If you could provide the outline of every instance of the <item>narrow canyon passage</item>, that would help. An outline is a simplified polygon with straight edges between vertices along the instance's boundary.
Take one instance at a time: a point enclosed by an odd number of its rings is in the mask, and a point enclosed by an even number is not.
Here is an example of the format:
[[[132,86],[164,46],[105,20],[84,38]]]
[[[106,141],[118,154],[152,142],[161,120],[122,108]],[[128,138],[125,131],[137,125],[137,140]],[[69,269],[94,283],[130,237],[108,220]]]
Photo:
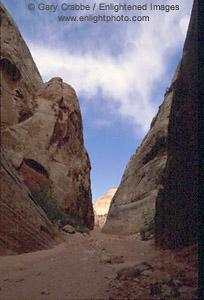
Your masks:
[[[180,260],[175,258],[175,253],[165,250],[161,250],[155,249],[154,240],[145,241],[141,241],[138,234],[125,236],[101,234],[100,229],[95,229],[90,235],[84,235],[80,233],[64,235],[64,242],[51,249],[13,256],[8,256],[0,257],[0,299],[49,299],[160,299],[164,293],[168,299],[174,298],[171,294],[177,290],[177,295],[176,299],[195,299],[195,295],[197,288],[196,254],[194,246],[180,252]],[[159,279],[161,284],[161,293],[156,289]],[[134,267],[141,272],[133,272]],[[117,272],[124,268],[128,268],[123,271]]]

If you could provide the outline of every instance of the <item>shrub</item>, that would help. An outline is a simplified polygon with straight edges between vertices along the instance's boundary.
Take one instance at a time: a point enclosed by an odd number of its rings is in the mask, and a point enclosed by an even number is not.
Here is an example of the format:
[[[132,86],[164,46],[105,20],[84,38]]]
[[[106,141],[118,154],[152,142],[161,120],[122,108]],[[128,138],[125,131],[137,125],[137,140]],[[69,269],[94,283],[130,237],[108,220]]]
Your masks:
[[[149,238],[145,237],[148,235],[145,233],[154,234],[155,230],[155,214],[154,210],[147,210],[142,213],[142,217],[144,220],[144,226],[146,227],[142,227],[139,232],[142,240],[146,240]]]
[[[37,203],[44,211],[52,223],[56,223],[58,220],[62,220],[65,216],[63,216],[63,212],[61,210],[55,197],[54,197],[45,189],[44,189],[41,191],[31,190],[31,192],[34,198]]]
[[[163,180],[164,170],[165,169],[161,167],[156,171],[157,175],[157,179],[156,177],[155,182],[157,185],[162,184]]]
[[[139,232],[140,232],[140,234],[141,240],[146,240],[145,235],[147,231],[147,228],[143,228],[145,227],[141,228]]]
[[[172,90],[171,87],[167,87],[169,88],[166,88],[164,95],[164,97],[169,94]]]
[[[142,215],[142,216],[144,220],[144,225],[150,229],[154,229],[155,221],[155,214],[154,210],[147,210],[143,212]]]
[[[83,225],[81,221],[78,216],[69,214],[69,211],[64,212],[60,206],[59,205],[57,199],[50,194],[46,189],[42,189],[44,190],[40,191],[32,190],[31,192],[35,202],[36,203],[43,209],[47,216],[53,224],[58,224],[62,227],[68,224],[72,226],[76,229],[76,231],[83,233],[88,233],[89,231],[87,228],[83,227]]]
[[[77,232],[90,234],[90,232],[88,228],[84,227],[80,224],[81,225],[79,225],[75,228]]]

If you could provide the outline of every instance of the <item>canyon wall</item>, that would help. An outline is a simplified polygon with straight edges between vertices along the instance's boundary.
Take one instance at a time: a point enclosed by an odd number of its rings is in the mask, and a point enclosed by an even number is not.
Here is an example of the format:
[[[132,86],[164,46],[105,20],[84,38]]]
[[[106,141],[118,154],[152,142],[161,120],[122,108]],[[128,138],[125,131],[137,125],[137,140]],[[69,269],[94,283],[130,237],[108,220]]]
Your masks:
[[[102,230],[104,233],[130,233],[137,232],[144,224],[144,212],[154,212],[156,202],[155,221],[155,233],[156,243],[163,247],[170,248],[176,248],[190,245],[197,242],[197,231],[200,218],[198,209],[199,197],[199,189],[198,172],[199,168],[198,147],[198,98],[199,94],[198,77],[198,49],[197,0],[195,0],[183,52],[182,60],[179,64],[170,88],[166,91],[166,95],[164,101],[160,107],[157,116],[153,119],[150,130],[137,150],[128,163],[119,187],[115,195],[112,200],[106,223]]]
[[[196,0],[193,7],[191,18],[183,51],[183,56],[181,62],[181,66],[178,78],[175,85],[175,91],[173,98],[170,116],[168,132],[168,153],[163,186],[160,191],[156,203],[156,242],[164,247],[174,248],[191,245],[197,242],[198,225],[200,216],[198,211],[199,195],[199,189],[198,172],[199,168],[198,145],[198,101],[199,97],[198,76],[198,8]]]
[[[118,189],[114,197],[113,197],[107,219],[102,231],[106,233],[131,233],[138,232],[144,225],[144,221],[143,214],[148,211],[154,212],[155,203],[159,188],[160,190],[163,171],[166,164],[167,150],[167,131],[171,104],[174,91],[174,87],[179,73],[180,65],[179,65],[172,81],[171,85],[166,91],[164,100],[157,114],[152,120],[151,127],[149,131],[143,140],[140,146],[132,156],[127,165]]]
[[[3,153],[1,153],[1,170],[0,174],[1,186],[0,219],[0,255],[7,255],[16,254],[49,248],[55,245],[59,240],[59,234],[54,226],[47,217],[44,211],[38,206],[29,190],[24,183],[17,172]]]
[[[25,213],[24,209],[17,210],[20,195],[16,192],[12,195],[6,182],[11,179],[6,179],[7,173],[2,164],[2,194],[7,196],[1,198],[0,214],[4,229],[4,237],[9,236],[9,231],[12,226],[21,230],[20,224],[15,217],[10,219],[8,226],[4,217],[9,202],[14,214],[18,214],[19,220],[24,217],[24,221],[29,223],[29,216],[39,220],[39,209],[33,201],[32,207],[30,203],[32,197],[30,192],[47,192],[53,196],[64,213],[79,221],[83,226],[93,229],[94,221],[90,180],[90,171],[91,167],[89,157],[84,145],[82,119],[78,100],[74,89],[57,76],[44,84],[29,50],[22,37],[15,23],[1,2],[0,4],[1,22],[1,58],[0,62],[1,72],[1,133],[2,155],[10,166],[11,174],[14,167],[15,175],[19,177],[18,186],[24,190],[24,184],[29,189],[23,197],[19,205],[23,207],[29,206],[29,213]],[[22,242],[22,249],[26,249],[28,241],[24,242],[23,235],[17,235],[18,245]],[[40,224],[45,227],[44,223],[36,222],[36,231]]]

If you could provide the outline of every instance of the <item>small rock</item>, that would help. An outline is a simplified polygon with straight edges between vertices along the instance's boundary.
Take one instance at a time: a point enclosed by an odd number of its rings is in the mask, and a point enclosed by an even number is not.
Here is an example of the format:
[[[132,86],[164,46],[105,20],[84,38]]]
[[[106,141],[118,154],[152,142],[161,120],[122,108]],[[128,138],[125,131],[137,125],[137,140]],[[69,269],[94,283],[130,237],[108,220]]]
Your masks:
[[[179,288],[179,291],[182,295],[182,293],[186,293],[192,290],[192,288],[187,286],[183,286]]]
[[[106,264],[107,263],[111,263],[111,255],[106,254],[102,254],[104,255],[101,255],[100,260],[100,262]]]
[[[170,286],[166,285],[162,285],[161,288],[162,296],[166,296],[167,297],[172,295],[172,290]]]
[[[146,270],[153,269],[153,267],[149,264],[146,262],[142,262],[141,264],[134,266],[141,272],[142,272]]]
[[[161,295],[161,287],[160,283],[156,282],[158,283],[152,284],[150,284],[150,295]]]
[[[145,276],[150,276],[154,273],[152,272],[154,271],[146,270],[141,273]]]
[[[154,275],[156,277],[157,281],[160,281],[165,283],[169,283],[172,279],[171,275],[168,273],[163,271],[157,270],[155,270]]]
[[[157,279],[153,276],[153,271],[151,276],[146,276],[142,278],[141,279],[140,285],[143,287],[146,287],[151,285],[149,284],[153,284],[153,285],[157,283]]]
[[[151,234],[150,233],[148,230],[146,233],[145,231],[145,239],[148,240],[149,239]]]
[[[140,282],[138,278],[134,278],[133,281],[139,283]]]
[[[90,255],[93,256],[94,255],[98,252],[94,249],[92,250],[91,250],[87,252],[89,256]]]
[[[108,254],[103,254],[100,259],[100,262],[105,264],[110,263],[108,264],[124,263],[124,261],[123,256],[116,256]]]
[[[126,267],[128,268],[124,268],[118,271],[116,278],[116,279],[123,280],[127,280],[129,278],[134,278],[139,276],[141,272],[136,268],[134,267]]]
[[[19,278],[15,281],[17,282],[21,282],[25,280],[24,278]]]
[[[158,262],[159,263],[154,264],[154,268],[157,269],[161,269],[159,270],[164,269],[164,267],[162,263]]]
[[[178,280],[173,280],[172,283],[173,286],[177,287],[181,287],[182,285],[182,283]]]
[[[42,294],[49,295],[50,293],[48,289],[44,289],[41,293]]]
[[[63,231],[70,234],[74,234],[76,232],[75,228],[70,225],[66,225],[63,227]]]

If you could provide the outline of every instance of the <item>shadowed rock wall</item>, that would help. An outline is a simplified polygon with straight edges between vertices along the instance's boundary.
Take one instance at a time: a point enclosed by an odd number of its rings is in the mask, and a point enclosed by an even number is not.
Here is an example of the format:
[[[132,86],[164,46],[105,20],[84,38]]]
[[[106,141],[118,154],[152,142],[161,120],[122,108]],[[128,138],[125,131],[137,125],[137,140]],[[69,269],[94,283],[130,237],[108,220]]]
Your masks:
[[[183,52],[183,56],[181,62],[181,66],[179,75],[175,85],[175,91],[173,98],[170,116],[168,132],[168,150],[167,165],[165,171],[165,179],[163,189],[160,190],[156,203],[156,239],[157,243],[165,247],[171,248],[175,248],[189,245],[197,242],[197,228],[199,216],[198,209],[198,153],[198,60],[198,31],[197,16],[198,12],[197,5],[197,0],[195,0]]]
[[[120,184],[117,191],[112,200],[105,225],[102,230],[104,233],[131,233],[138,232],[144,225],[143,213],[147,211],[154,211],[155,207],[155,203],[159,188],[161,187],[162,173],[166,164],[167,148],[166,140],[167,136],[167,132],[170,110],[176,80],[179,73],[179,66],[178,66],[170,88],[166,91],[164,100],[157,114],[152,120],[151,127],[141,144],[129,161],[127,165]]]

